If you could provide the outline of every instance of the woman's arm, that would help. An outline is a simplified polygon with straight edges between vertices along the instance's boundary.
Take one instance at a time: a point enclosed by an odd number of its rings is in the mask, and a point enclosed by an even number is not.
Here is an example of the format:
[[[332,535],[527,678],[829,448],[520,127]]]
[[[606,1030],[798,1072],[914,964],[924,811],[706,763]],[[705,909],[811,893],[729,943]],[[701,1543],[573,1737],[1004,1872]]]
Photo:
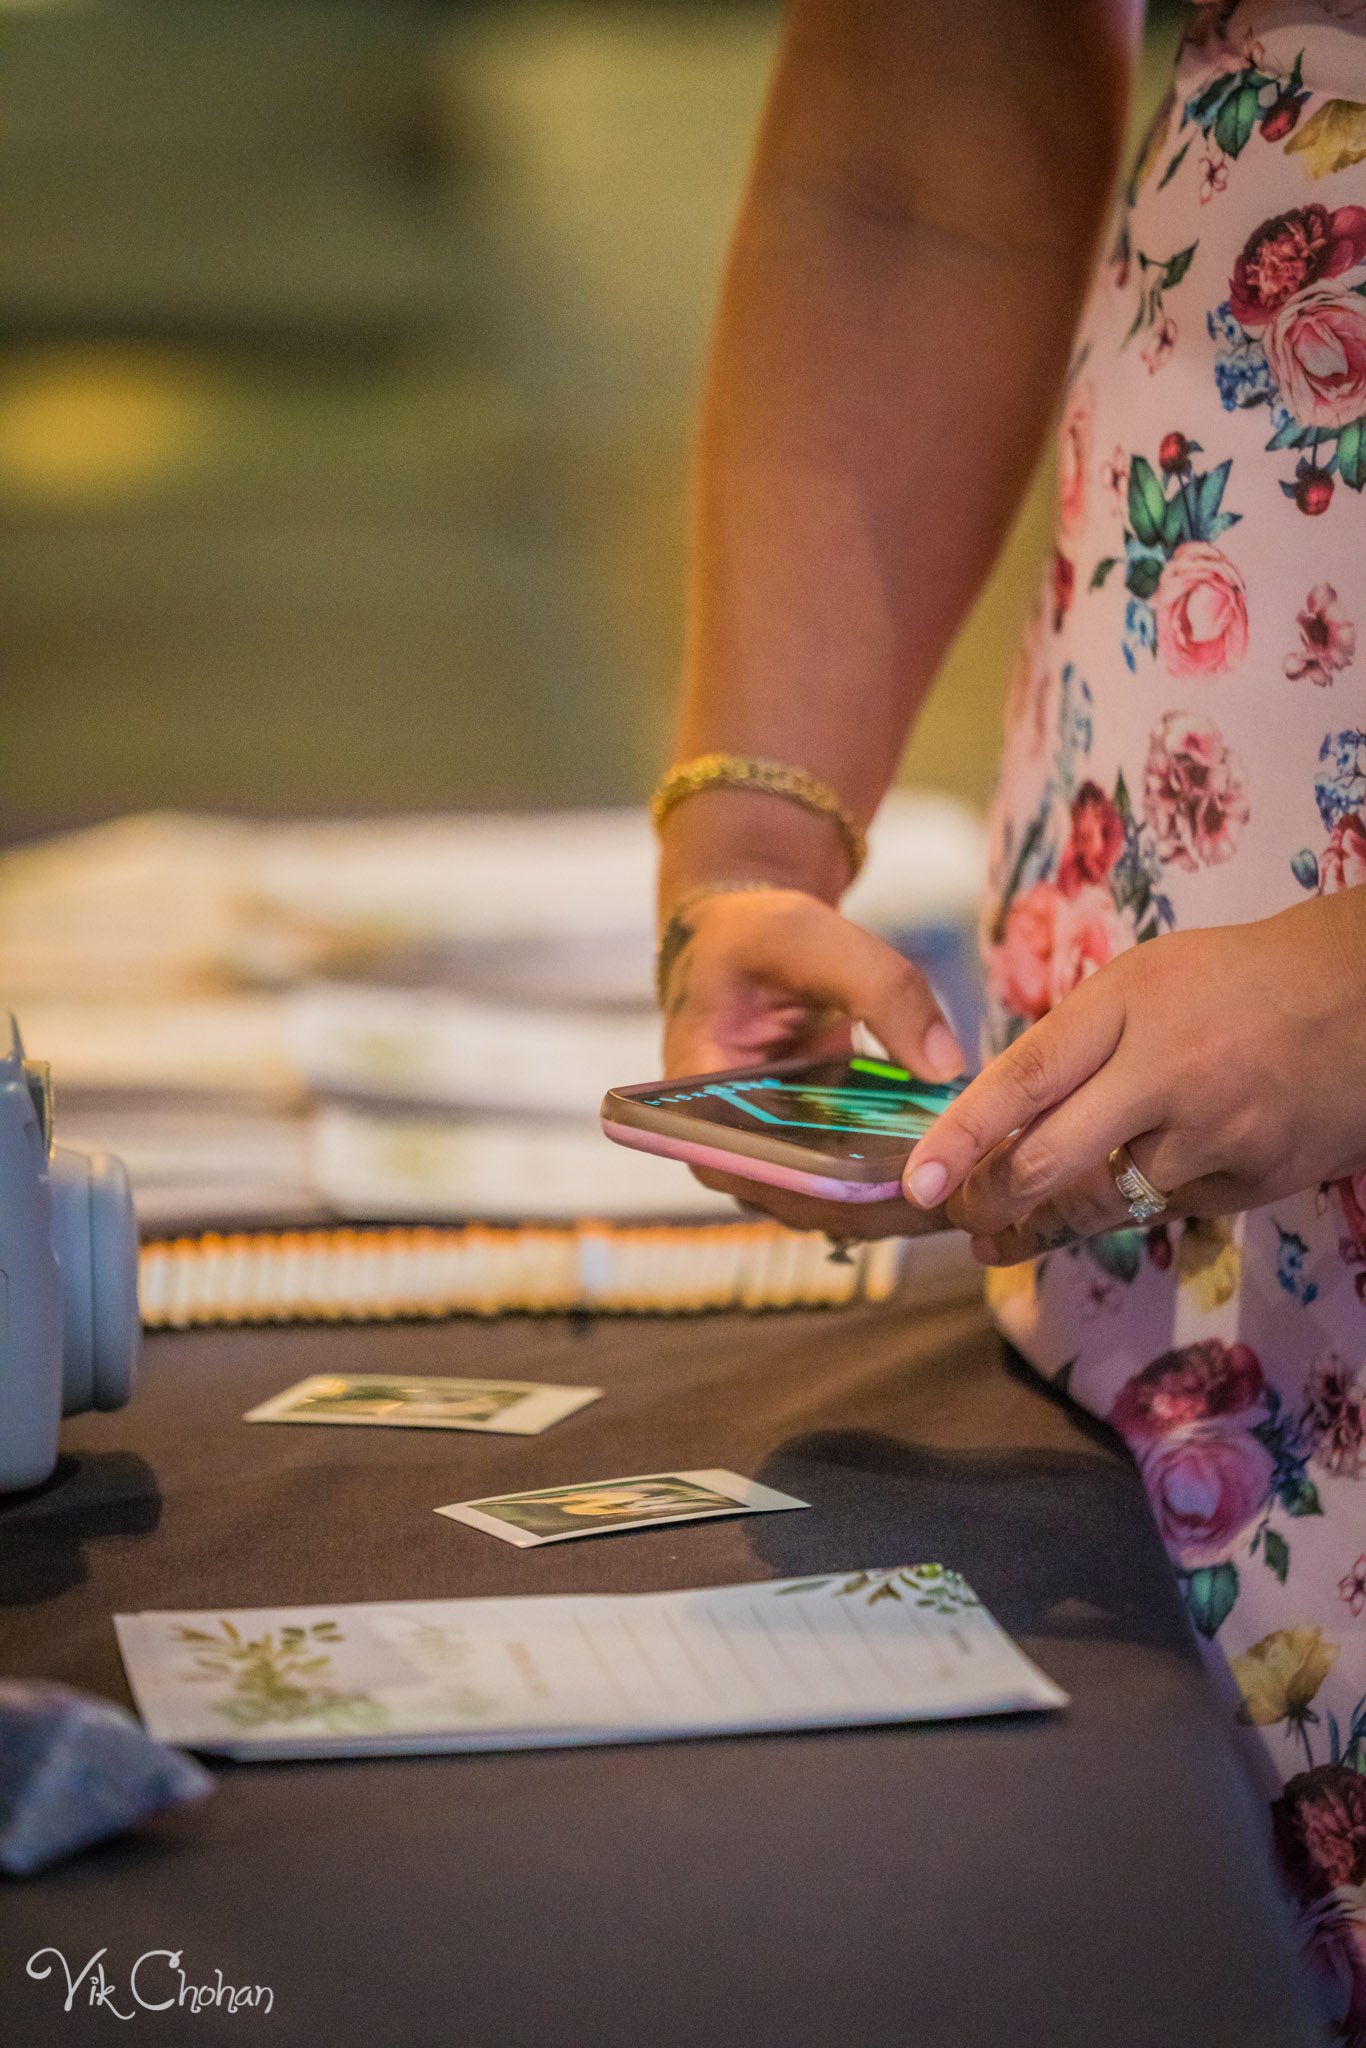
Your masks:
[[[776,759],[823,777],[865,822],[893,776],[910,722],[945,648],[988,568],[1030,470],[1057,392],[1122,133],[1139,0],[795,0],[725,280],[699,435],[684,692],[675,759],[717,750]],[[714,789],[678,805],[662,831],[661,913],[685,906],[665,992],[667,1071],[695,1072],[847,1046],[849,1019],[865,1020],[897,1060],[931,1078],[958,1072],[963,1058],[917,970],[832,909],[848,879],[845,851],[831,823],[778,796]],[[701,1176],[797,1225],[865,1236],[942,1227],[944,1215],[901,1201],[852,1207]],[[686,900],[708,883],[765,880],[771,891]]]
[[[785,760],[824,777],[865,821],[893,776],[916,708],[997,550],[1053,408],[1123,129],[1139,0],[795,0],[725,278],[698,440],[685,683],[675,758],[717,749]],[[706,881],[752,874],[834,902],[848,875],[831,826],[780,798],[718,789],[682,803],[665,826],[661,889],[664,911]]]

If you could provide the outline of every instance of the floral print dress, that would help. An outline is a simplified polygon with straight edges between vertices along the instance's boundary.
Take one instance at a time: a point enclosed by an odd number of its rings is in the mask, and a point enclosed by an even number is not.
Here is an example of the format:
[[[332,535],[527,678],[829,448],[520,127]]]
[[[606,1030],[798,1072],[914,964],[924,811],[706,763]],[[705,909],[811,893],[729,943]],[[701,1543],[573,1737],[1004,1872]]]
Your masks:
[[[1012,685],[983,933],[988,989],[988,1049],[997,1051],[1118,951],[1166,932],[1265,917],[1310,893],[1366,884],[1366,631],[1366,0],[1246,0],[1199,7],[1108,237],[1078,337],[1062,414],[1057,552]],[[1238,1217],[1126,1230],[990,1276],[993,1307],[1003,1331],[1037,1368],[1120,1431],[1134,1451],[1215,1683],[1268,1803],[1270,1833],[1341,2039],[1366,2044],[1366,1175]]]

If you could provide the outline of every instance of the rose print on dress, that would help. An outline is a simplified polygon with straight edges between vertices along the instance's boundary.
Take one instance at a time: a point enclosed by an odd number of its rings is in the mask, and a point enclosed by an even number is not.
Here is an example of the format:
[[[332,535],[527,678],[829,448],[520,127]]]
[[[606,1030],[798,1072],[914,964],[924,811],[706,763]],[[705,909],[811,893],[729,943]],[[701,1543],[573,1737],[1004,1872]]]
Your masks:
[[[1136,817],[1122,773],[1111,796],[1090,779],[1075,784],[1076,765],[1092,744],[1089,690],[1070,663],[1063,669],[1058,751],[1043,802],[1016,848],[1005,846],[1004,881],[988,932],[988,987],[1006,1043],[1044,1015],[1085,978],[1135,941],[1149,939],[1175,923],[1170,902],[1157,886],[1161,868],[1149,826]],[[1059,814],[1065,802],[1065,835],[1059,831]]]
[[[1215,379],[1226,409],[1268,404],[1273,425],[1267,451],[1301,450],[1293,481],[1282,479],[1280,488],[1306,515],[1321,515],[1331,502],[1335,476],[1355,492],[1366,486],[1366,282],[1366,208],[1350,205],[1331,209],[1315,203],[1270,217],[1253,232],[1232,267],[1228,298],[1207,319],[1216,348]]]
[[[1330,687],[1335,674],[1352,665],[1356,649],[1356,626],[1343,614],[1336,589],[1331,584],[1323,583],[1312,588],[1297,619],[1300,636],[1300,647],[1284,657],[1284,674],[1293,681],[1307,680],[1319,687]]]
[[[1366,209],[1348,205],[1330,211],[1318,203],[1270,217],[1254,231],[1235,261],[1229,281],[1229,311],[1248,332],[1257,332],[1272,324],[1305,289],[1338,276],[1360,264],[1366,256]]]
[[[1311,1768],[1314,1760],[1307,1727],[1319,1720],[1312,1703],[1339,1655],[1339,1645],[1326,1640],[1318,1625],[1303,1625],[1271,1632],[1230,1663],[1244,1700],[1240,1718],[1249,1725],[1268,1727],[1285,1722],[1287,1734],[1297,1733],[1303,1742]]]
[[[1212,1339],[1165,1353],[1126,1381],[1112,1406],[1109,1420],[1131,1442],[1148,1440],[1194,1425],[1241,1415],[1260,1409],[1266,1389],[1260,1361],[1249,1346]]]
[[[1305,1625],[1271,1632],[1230,1663],[1244,1700],[1241,1718],[1250,1725],[1273,1726],[1283,1722],[1299,1732],[1307,1747],[1306,1724],[1318,1721],[1311,1704],[1339,1656],[1339,1646],[1325,1639],[1319,1626]]]
[[[1054,1000],[1052,966],[1055,924],[1062,899],[1058,889],[1042,881],[1019,894],[1005,913],[991,953],[988,969],[988,990],[1011,1017],[1025,1024],[1035,1022],[1049,1011]]]
[[[1095,406],[1059,431],[1092,444],[1086,477],[1064,476],[1057,547],[1076,573],[1060,636],[1049,631],[1055,591],[1045,570],[1040,618],[1048,691],[1020,691],[986,929],[993,1049],[1018,1033],[1112,945],[1111,915],[1129,943],[1155,926],[1124,893],[1127,880],[1170,902],[1180,926],[1263,917],[1282,901],[1265,861],[1291,857],[1305,892],[1366,886],[1366,562],[1361,539],[1366,308],[1366,106],[1308,95],[1290,63],[1302,40],[1310,83],[1341,76],[1342,35],[1318,41],[1329,10],[1318,0],[1279,12],[1273,60],[1240,38],[1249,13],[1224,4],[1195,7],[1178,97],[1157,121],[1121,225],[1117,260],[1089,304],[1082,366]],[[1134,1439],[1193,1621],[1214,1666],[1242,1656],[1244,1742],[1289,1777],[1277,1834],[1300,1850],[1294,1885],[1308,1953],[1322,1964],[1337,2019],[1366,2047],[1366,1189],[1366,1174],[1285,1199],[1248,1219],[1162,1220],[1053,1253],[991,1279],[1000,1322],[1043,1373],[1102,1416],[1150,1360],[1164,1397],[1197,1382],[1194,1401],[1138,1422]],[[1244,515],[1235,531],[1167,529],[1227,456],[1217,514]],[[1171,568],[1180,547],[1200,542],[1231,567],[1227,580],[1199,552]],[[1220,1339],[1202,1367],[1189,1341]]]
[[[1177,1563],[1187,1569],[1220,1563],[1239,1534],[1255,1519],[1270,1496],[1276,1466],[1272,1455],[1253,1433],[1253,1425],[1262,1419],[1265,1391],[1260,1367],[1249,1347],[1213,1339],[1161,1357],[1122,1389],[1109,1418],[1134,1448],[1167,1548]],[[1189,1408],[1190,1419],[1177,1424],[1155,1420],[1165,1406]],[[1182,1399],[1163,1403],[1158,1390],[1163,1380],[1176,1380]],[[1234,1407],[1231,1386],[1240,1398]]]
[[[1314,1767],[1291,1778],[1271,1809],[1278,1861],[1295,1895],[1305,1900],[1320,1897],[1339,1886],[1366,1882],[1366,1776],[1340,1762]]]
[[[1164,716],[1153,729],[1144,777],[1144,812],[1155,839],[1158,858],[1190,872],[1229,860],[1251,812],[1240,767],[1214,722],[1175,711]]]
[[[1271,1808],[1277,1859],[1300,1916],[1299,1933],[1305,1957],[1323,1989],[1337,2039],[1359,2044],[1366,2024],[1366,1804],[1366,1779],[1357,1766],[1361,1756],[1359,1718],[1354,1715],[1342,1756],[1292,1776]]]
[[[1074,897],[1086,888],[1106,882],[1124,848],[1125,840],[1124,822],[1116,805],[1094,782],[1086,781],[1078,791],[1072,803],[1070,837],[1059,868],[1058,887],[1065,896]]]
[[[1137,1460],[1166,1547],[1178,1569],[1190,1616],[1200,1633],[1212,1638],[1234,1607],[1240,1590],[1239,1570],[1230,1553],[1246,1539],[1247,1557],[1258,1555],[1283,1584],[1290,1566],[1290,1542],[1270,1521],[1277,1505],[1292,1519],[1321,1513],[1318,1491],[1305,1469],[1315,1443],[1302,1418],[1289,1415],[1251,1346],[1209,1338],[1163,1354],[1123,1384],[1107,1418],[1126,1439]]]
[[[1277,314],[1266,331],[1265,346],[1270,370],[1291,415],[1303,427],[1340,432],[1366,412],[1366,307],[1359,293],[1325,282],[1302,291]],[[1355,460],[1349,465],[1356,480],[1352,487],[1361,488],[1360,462]],[[1360,433],[1351,438],[1355,449]]]
[[[1157,651],[1171,675],[1214,675],[1239,665],[1246,653],[1248,639],[1246,592],[1241,574],[1221,551],[1200,540],[1178,545],[1161,575],[1154,598]]]
[[[1138,1462],[1167,1548],[1176,1563],[1192,1574],[1205,1565],[1232,1572],[1221,1560],[1232,1542],[1258,1515],[1269,1495],[1275,1466],[1270,1455],[1251,1433],[1209,1427],[1188,1430],[1142,1446]],[[1218,1623],[1207,1627],[1208,1607],[1202,1609],[1196,1624],[1209,1634]]]
[[[1301,1427],[1312,1436],[1315,1444],[1314,1460],[1328,1476],[1357,1480],[1361,1476],[1366,1429],[1363,1425],[1363,1406],[1357,1369],[1348,1366],[1334,1353],[1323,1353],[1313,1361],[1306,1384]]]
[[[1123,576],[1129,593],[1122,653],[1132,672],[1140,649],[1160,656],[1170,674],[1215,676],[1238,666],[1247,652],[1248,626],[1246,588],[1240,571],[1214,543],[1242,516],[1222,509],[1231,463],[1227,460],[1208,472],[1196,471],[1193,458],[1203,450],[1183,433],[1172,430],[1161,441],[1157,470],[1142,454],[1134,454],[1129,464]],[[1119,559],[1110,556],[1097,564],[1089,588],[1101,588]]]
[[[1036,1022],[1092,972],[1130,944],[1130,934],[1121,921],[1108,891],[1094,886],[1069,891],[1042,880],[1016,897],[1006,915],[999,940],[994,948],[989,971],[992,990],[1005,1009],[1026,1022]]]

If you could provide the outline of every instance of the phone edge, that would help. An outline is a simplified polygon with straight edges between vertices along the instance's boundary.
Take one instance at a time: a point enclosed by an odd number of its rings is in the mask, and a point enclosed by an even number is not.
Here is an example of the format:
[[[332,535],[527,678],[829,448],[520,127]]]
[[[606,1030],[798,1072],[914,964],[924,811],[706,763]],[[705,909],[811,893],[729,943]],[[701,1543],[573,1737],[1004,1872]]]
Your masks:
[[[639,1151],[805,1195],[848,1203],[866,1203],[895,1199],[901,1195],[900,1179],[875,1183],[850,1179],[840,1179],[781,1164],[741,1149],[704,1145],[663,1130],[618,1122],[607,1113],[608,1096],[604,1101],[600,1120],[604,1134],[614,1142]]]

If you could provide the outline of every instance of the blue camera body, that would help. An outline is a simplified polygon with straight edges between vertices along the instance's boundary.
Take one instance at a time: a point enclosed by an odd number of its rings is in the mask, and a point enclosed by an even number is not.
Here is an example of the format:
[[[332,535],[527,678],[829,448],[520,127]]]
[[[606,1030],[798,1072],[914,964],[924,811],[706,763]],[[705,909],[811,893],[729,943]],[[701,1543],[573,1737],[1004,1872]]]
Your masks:
[[[126,1172],[119,1161],[105,1154],[87,1155],[54,1145],[51,1080],[46,1064],[26,1058],[16,1021],[0,1012],[0,1492],[37,1485],[50,1476],[56,1462],[62,1415],[122,1406],[132,1391],[140,1342],[137,1229]]]

